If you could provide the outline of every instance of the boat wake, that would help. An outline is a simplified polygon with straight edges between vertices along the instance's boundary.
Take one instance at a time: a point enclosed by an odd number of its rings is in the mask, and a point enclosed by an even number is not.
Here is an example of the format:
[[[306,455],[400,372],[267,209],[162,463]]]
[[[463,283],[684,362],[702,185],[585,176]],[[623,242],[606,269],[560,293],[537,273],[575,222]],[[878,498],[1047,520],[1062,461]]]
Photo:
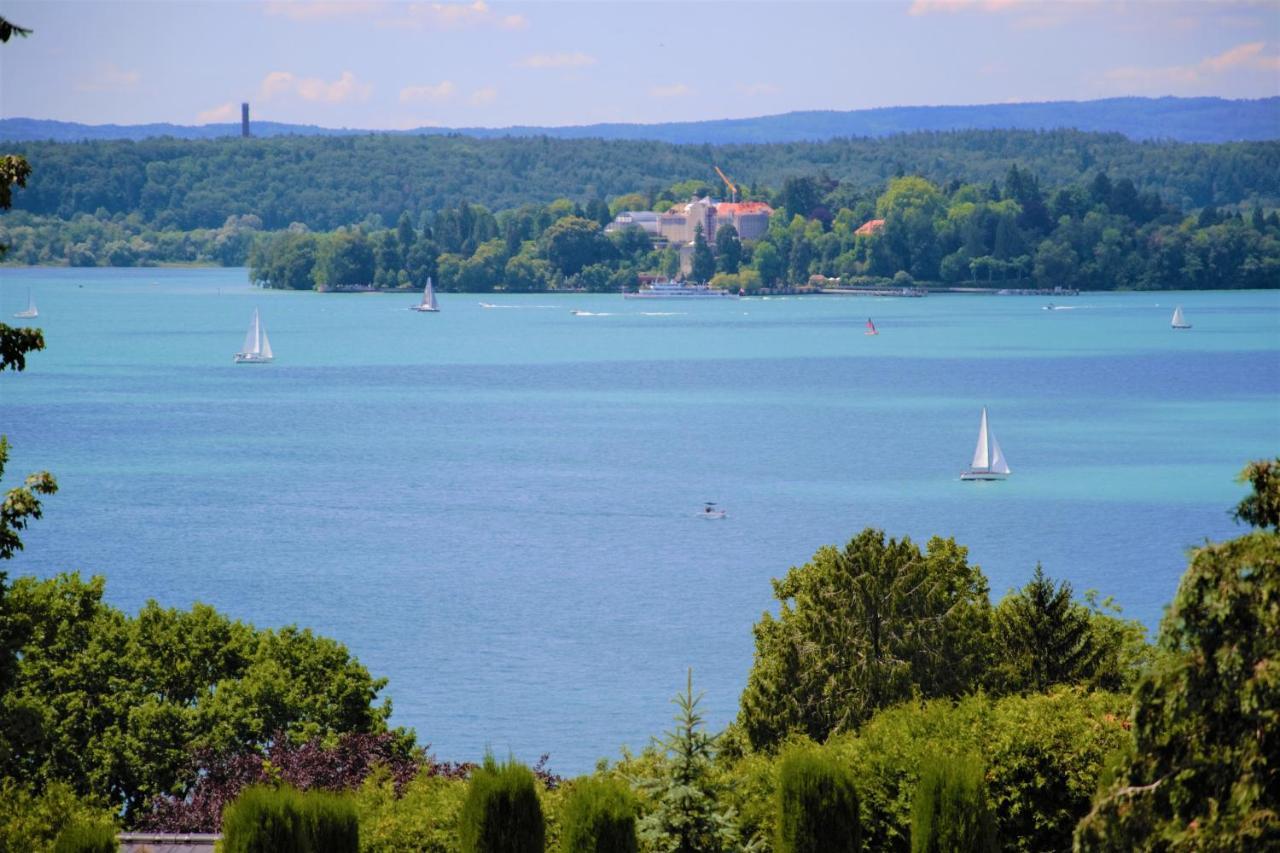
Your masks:
[[[585,317],[600,317],[615,316],[614,312],[594,312],[577,310],[573,310],[569,313],[574,316]]]
[[[639,312],[643,316],[661,317],[666,316],[682,316],[686,314],[686,312]]]

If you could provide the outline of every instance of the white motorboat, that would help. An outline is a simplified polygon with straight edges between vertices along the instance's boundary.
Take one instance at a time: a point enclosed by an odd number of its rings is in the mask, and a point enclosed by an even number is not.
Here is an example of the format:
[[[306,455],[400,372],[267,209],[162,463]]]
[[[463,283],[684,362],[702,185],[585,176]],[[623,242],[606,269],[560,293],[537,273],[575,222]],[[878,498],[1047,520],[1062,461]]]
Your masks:
[[[987,409],[983,406],[978,439],[970,468],[961,474],[960,479],[964,481],[993,480],[1004,480],[1010,475],[1011,471],[994,434],[989,430]]]
[[[269,363],[273,361],[273,353],[265,327],[261,322],[258,310],[255,308],[249,329],[243,344],[242,350],[234,355],[234,363],[258,364]]]
[[[727,512],[719,507],[713,502],[705,502],[703,511],[697,514],[699,517],[709,520],[715,520],[727,518]]]

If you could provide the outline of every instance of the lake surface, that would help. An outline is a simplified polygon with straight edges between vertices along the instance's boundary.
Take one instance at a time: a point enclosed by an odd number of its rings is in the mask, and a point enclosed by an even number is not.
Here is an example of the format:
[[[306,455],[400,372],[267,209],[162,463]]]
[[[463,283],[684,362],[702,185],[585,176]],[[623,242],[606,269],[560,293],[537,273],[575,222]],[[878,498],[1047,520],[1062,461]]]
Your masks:
[[[550,751],[552,770],[572,774],[666,729],[688,666],[715,727],[731,719],[753,657],[752,624],[772,605],[770,579],[870,525],[923,541],[933,534],[957,537],[999,594],[1025,583],[1038,560],[1051,576],[1115,597],[1127,614],[1155,627],[1195,544],[1240,533],[1227,514],[1244,491],[1232,479],[1247,460],[1280,452],[1280,292],[1089,294],[1056,301],[1070,310],[1043,311],[1044,297],[953,296],[906,299],[819,297],[687,303],[626,301],[615,295],[442,295],[439,315],[406,311],[417,295],[326,295],[254,291],[243,269],[0,269],[0,315],[7,321],[34,294],[49,349],[30,357],[26,373],[0,375],[0,427],[14,445],[6,485],[38,467],[54,471],[61,485],[9,571],[47,576],[66,569],[107,575],[107,600],[132,612],[149,598],[180,608],[199,600],[263,627],[297,623],[342,640],[375,674],[389,676],[395,723],[412,726],[440,758],[477,759],[486,746],[530,760]],[[984,405],[1015,474],[1005,483],[961,483]],[[269,367],[231,363],[257,306],[277,356]],[[704,500],[722,503],[730,517],[715,523],[695,517]],[[1193,330],[1172,332],[1168,319],[1179,302]],[[882,334],[862,334],[869,315]]]

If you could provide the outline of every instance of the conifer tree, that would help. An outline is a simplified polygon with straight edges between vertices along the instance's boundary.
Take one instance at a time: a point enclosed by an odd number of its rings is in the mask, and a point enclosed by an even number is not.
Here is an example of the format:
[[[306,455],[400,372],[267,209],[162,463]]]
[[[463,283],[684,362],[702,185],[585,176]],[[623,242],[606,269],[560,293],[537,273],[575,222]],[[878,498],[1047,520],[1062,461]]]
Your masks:
[[[686,692],[675,697],[674,702],[679,707],[675,719],[676,725],[663,742],[667,755],[663,773],[659,777],[641,781],[640,786],[650,794],[657,806],[639,824],[639,834],[645,848],[656,853],[716,853],[739,849],[736,816],[732,808],[721,806],[717,800],[718,790],[712,778],[712,761],[715,754],[716,738],[703,730],[705,720],[696,708],[702,696],[692,693],[692,670],[689,669]]]
[[[695,235],[691,274],[692,280],[700,282],[707,282],[714,276],[716,268],[715,259],[700,223],[695,228]]]
[[[1095,640],[1089,610],[1072,600],[1074,590],[1066,580],[1056,586],[1038,563],[1031,581],[1021,590],[1008,597],[997,607],[994,618],[996,642],[1003,663],[997,667],[998,679],[1006,689],[1042,692],[1054,684],[1086,682],[1098,667],[1104,651]]]
[[[912,802],[911,853],[988,853],[999,849],[996,837],[995,819],[988,803],[984,773],[981,762],[974,756],[934,756],[922,766],[920,780]]]

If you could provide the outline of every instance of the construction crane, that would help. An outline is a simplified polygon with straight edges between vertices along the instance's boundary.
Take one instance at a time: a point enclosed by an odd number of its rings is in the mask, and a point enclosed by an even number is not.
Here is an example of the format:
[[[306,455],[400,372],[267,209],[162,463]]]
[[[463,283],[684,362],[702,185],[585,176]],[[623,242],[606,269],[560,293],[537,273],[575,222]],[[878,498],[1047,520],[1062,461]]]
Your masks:
[[[731,201],[736,203],[737,191],[737,187],[721,169],[713,164],[713,167],[725,184],[731,195]]]

